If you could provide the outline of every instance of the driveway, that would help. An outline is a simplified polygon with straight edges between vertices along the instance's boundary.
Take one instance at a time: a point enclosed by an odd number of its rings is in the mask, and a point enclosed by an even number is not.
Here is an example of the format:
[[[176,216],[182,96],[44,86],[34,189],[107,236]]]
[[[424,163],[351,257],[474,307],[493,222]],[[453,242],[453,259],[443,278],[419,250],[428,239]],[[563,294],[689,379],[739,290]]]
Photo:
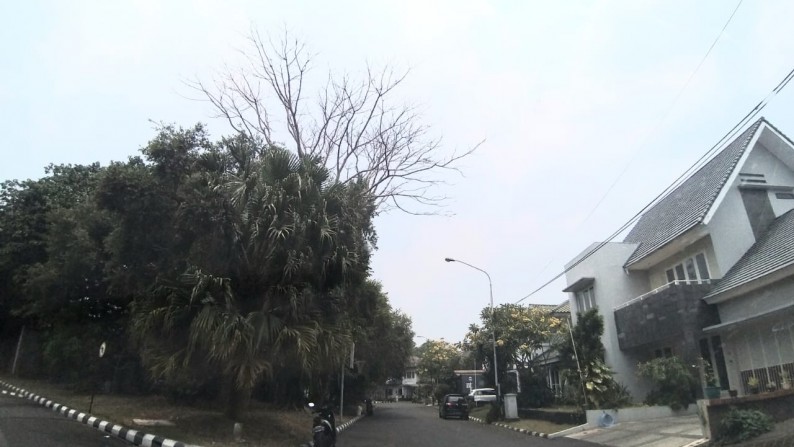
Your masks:
[[[680,447],[698,445],[703,436],[701,430],[699,418],[696,414],[687,416],[671,417],[619,423],[607,428],[598,428],[568,435],[567,438],[583,440],[599,444],[617,447],[637,447],[641,446],[654,447]]]

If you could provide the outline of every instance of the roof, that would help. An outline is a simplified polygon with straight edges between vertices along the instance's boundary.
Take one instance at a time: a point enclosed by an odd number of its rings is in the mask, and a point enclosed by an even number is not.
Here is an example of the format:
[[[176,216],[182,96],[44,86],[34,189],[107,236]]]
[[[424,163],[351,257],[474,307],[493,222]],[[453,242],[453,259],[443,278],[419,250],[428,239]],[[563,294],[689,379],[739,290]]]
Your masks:
[[[566,300],[551,311],[553,313],[570,313],[570,301]]]
[[[710,326],[703,328],[703,332],[708,333],[714,332],[718,333],[744,325],[757,322],[765,319],[771,316],[780,317],[786,313],[794,311],[794,303],[789,303],[755,314],[743,316],[742,318]],[[775,326],[773,326],[771,331],[775,332]]]
[[[669,194],[644,213],[638,222],[622,242],[641,244],[624,264],[627,267],[655,251],[685,232],[702,222],[737,165],[761,124],[767,122],[762,117],[752,125],[703,166]]]
[[[537,308],[546,311],[550,312],[557,308],[558,306],[559,305],[549,304],[528,304],[527,307],[531,309],[532,308]]]
[[[765,232],[747,252],[726,273],[705,298],[706,299],[751,282],[790,265],[794,265],[794,209],[777,218],[771,223]]]

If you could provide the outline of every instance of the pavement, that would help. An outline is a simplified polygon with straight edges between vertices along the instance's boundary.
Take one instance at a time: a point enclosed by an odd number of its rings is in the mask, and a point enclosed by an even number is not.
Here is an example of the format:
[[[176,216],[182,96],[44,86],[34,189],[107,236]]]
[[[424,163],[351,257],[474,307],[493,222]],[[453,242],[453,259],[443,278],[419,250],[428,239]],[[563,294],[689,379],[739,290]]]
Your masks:
[[[693,447],[706,444],[708,440],[703,437],[698,415],[686,415],[688,416],[671,417],[618,423],[610,427],[586,429],[566,436],[568,438],[577,439],[599,444],[616,447]]]

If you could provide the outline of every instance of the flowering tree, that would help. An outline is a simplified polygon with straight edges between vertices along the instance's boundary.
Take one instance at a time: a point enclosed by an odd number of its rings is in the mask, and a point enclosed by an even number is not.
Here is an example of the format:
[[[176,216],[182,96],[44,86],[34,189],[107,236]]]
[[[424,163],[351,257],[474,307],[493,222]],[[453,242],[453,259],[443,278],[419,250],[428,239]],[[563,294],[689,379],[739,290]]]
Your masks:
[[[428,340],[417,349],[419,360],[418,365],[418,373],[424,383],[432,389],[431,395],[437,397],[438,394],[444,394],[442,391],[449,389],[452,384],[453,372],[460,363],[461,357],[461,351],[458,345],[449,343],[443,340]]]
[[[535,306],[524,306],[517,304],[503,304],[494,309],[492,319],[490,307],[484,308],[481,313],[481,326],[474,324],[470,325],[469,330],[464,340],[464,349],[476,352],[483,358],[489,370],[493,371],[493,353],[492,344],[495,336],[497,351],[498,369],[503,375],[509,365],[515,365],[521,368],[531,368],[545,352],[553,336],[562,326],[562,321],[554,316],[546,309]]]

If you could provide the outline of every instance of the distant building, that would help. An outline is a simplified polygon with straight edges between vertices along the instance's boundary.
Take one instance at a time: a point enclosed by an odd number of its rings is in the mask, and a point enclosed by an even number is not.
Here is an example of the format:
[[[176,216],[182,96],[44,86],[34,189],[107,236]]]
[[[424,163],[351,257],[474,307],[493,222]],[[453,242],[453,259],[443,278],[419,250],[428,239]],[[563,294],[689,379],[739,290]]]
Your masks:
[[[402,378],[397,379],[391,378],[383,385],[377,388],[374,393],[373,398],[377,400],[412,400],[417,390],[419,379],[417,371],[418,357],[412,356],[409,360],[405,367]]]

